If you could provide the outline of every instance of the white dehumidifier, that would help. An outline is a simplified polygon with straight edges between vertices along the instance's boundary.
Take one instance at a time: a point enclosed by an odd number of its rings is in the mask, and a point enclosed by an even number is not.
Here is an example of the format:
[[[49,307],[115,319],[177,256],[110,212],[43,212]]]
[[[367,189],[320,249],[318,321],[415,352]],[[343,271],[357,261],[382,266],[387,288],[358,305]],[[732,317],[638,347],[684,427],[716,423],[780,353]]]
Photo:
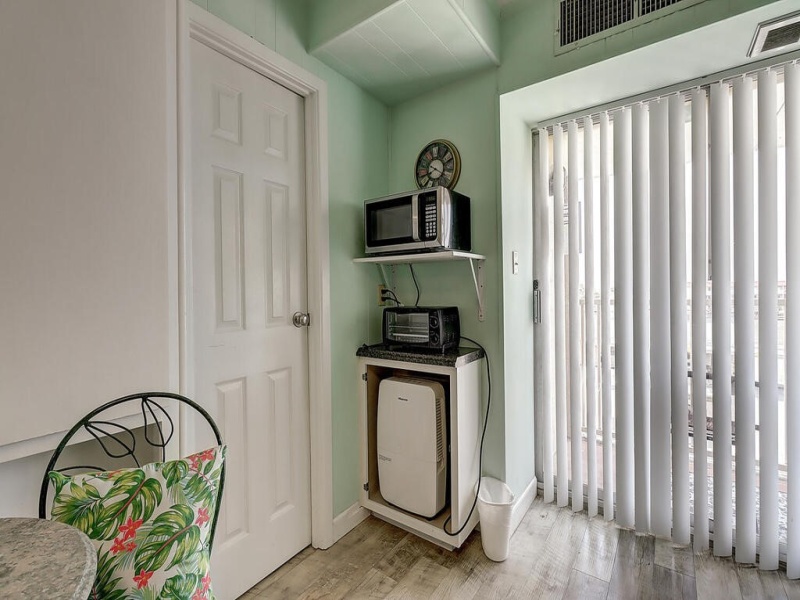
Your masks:
[[[445,398],[444,387],[438,382],[422,379],[399,377],[391,377],[381,381],[379,386],[377,432],[378,470],[380,490],[384,500],[406,511],[428,518],[435,516],[444,506],[446,497],[447,471],[447,443]]]

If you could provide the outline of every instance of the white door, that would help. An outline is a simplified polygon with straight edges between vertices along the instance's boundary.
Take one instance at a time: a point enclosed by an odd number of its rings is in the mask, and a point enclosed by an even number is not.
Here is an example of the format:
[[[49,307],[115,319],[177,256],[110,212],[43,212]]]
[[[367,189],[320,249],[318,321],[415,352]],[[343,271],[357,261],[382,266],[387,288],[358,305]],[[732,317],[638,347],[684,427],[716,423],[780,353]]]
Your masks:
[[[212,572],[215,591],[222,600],[237,597],[310,543],[310,461],[307,328],[293,327],[292,314],[307,311],[303,98],[200,43],[191,40],[192,115],[191,268],[194,395],[216,418],[229,449],[224,499],[213,550]]]

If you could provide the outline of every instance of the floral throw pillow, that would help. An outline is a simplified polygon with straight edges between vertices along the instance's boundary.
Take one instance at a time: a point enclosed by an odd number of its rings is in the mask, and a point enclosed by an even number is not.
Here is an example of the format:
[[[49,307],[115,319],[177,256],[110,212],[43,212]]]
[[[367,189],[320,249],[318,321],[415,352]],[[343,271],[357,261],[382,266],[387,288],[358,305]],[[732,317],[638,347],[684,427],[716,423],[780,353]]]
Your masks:
[[[214,598],[209,571],[210,554],[208,549],[212,519],[215,512],[226,447],[221,445],[179,460],[149,464],[139,468],[68,476],[54,471],[48,474],[55,487],[52,518],[80,529],[91,538],[98,553],[97,573],[90,599],[117,600],[210,600]]]

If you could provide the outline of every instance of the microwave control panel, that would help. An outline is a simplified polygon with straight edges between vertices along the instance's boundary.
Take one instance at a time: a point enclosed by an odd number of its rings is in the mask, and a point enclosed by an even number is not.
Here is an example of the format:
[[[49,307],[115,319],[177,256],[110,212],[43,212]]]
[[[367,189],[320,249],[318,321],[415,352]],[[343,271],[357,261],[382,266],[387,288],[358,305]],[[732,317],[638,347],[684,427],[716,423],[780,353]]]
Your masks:
[[[421,238],[426,241],[437,239],[437,196],[435,192],[420,195],[420,202],[424,219],[424,229],[421,233]]]

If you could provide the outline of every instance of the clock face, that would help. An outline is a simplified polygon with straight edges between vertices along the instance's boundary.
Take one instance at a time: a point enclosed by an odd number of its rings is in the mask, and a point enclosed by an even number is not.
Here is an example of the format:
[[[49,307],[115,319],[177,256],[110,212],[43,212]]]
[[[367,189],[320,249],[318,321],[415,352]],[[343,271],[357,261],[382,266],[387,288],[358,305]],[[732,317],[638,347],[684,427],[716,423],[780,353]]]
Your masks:
[[[428,188],[438,186],[443,186],[451,189],[455,187],[460,175],[461,165],[460,156],[455,146],[447,140],[439,139],[431,142],[421,151],[416,161],[415,172],[416,183],[419,188]]]

